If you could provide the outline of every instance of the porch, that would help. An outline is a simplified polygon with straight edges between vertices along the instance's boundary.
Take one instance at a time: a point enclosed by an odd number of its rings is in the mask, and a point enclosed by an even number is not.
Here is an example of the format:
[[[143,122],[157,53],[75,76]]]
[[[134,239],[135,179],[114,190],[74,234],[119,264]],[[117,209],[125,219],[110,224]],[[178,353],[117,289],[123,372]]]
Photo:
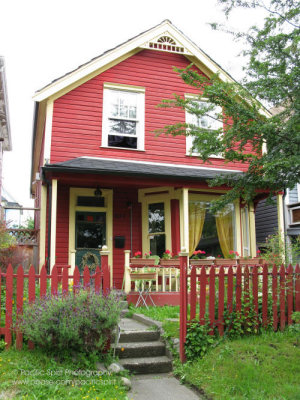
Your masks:
[[[194,251],[200,250],[205,252],[205,257],[228,257],[230,251],[238,252],[240,256],[256,257],[254,204],[242,204],[238,201],[231,205],[222,213],[213,216],[209,208],[211,202],[226,192],[226,188],[208,188],[207,180],[219,173],[217,169],[165,166],[119,160],[99,160],[80,158],[57,164],[52,164],[44,167],[42,179],[37,185],[38,197],[41,206],[40,217],[39,262],[40,268],[46,263],[50,272],[55,264],[70,265],[72,274],[76,265],[82,270],[86,264],[92,270],[101,262],[100,251],[105,244],[109,252],[109,263],[111,270],[111,285],[120,289],[123,283],[124,271],[124,250],[129,249],[129,259],[136,253],[156,255],[161,258],[166,250],[177,256],[182,248],[192,257]],[[162,275],[159,279],[161,291],[171,293],[168,286],[169,278]],[[171,272],[164,269],[166,275]],[[177,281],[172,278],[175,286]]]

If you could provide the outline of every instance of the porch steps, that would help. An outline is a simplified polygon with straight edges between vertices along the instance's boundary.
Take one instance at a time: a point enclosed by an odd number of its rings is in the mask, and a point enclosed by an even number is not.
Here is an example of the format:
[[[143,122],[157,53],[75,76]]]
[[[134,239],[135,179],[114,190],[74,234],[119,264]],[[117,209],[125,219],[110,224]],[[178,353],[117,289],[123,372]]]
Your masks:
[[[122,318],[120,325],[120,336],[118,345],[116,347],[116,354],[119,358],[119,362],[123,367],[136,374],[166,373],[172,371],[172,362],[166,355],[166,348],[164,343],[160,339],[160,333],[159,331],[140,322],[127,318]]]

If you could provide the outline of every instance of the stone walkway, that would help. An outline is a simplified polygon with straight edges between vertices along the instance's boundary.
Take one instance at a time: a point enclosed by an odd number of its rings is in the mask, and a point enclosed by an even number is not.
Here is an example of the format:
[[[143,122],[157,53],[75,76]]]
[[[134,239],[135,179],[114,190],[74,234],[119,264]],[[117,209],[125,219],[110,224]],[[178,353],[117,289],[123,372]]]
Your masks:
[[[181,385],[179,381],[170,374],[162,374],[154,375],[151,374],[147,375],[138,375],[132,378],[131,379],[132,385],[132,389],[128,393],[128,398],[131,400],[194,400],[201,398],[190,389],[183,385]]]

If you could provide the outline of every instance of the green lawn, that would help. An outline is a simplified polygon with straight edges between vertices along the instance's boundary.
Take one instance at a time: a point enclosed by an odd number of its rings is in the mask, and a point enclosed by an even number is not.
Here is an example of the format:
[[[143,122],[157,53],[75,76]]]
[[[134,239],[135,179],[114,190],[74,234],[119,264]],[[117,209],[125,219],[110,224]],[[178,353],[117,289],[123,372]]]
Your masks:
[[[207,398],[227,400],[243,399],[256,400],[275,400],[300,399],[300,338],[298,334],[286,332],[265,332],[258,336],[252,336],[230,341],[224,341],[218,346],[207,353],[204,358],[182,366],[178,363],[177,373],[185,383],[192,384],[204,392]]]
[[[30,351],[26,350],[19,351],[11,349],[0,353],[0,397],[6,399],[39,399],[48,400],[75,399],[124,400],[128,399],[125,388],[122,386],[120,377],[113,375],[101,375],[94,367],[88,366],[79,367],[78,363],[70,362],[59,362],[37,350]]]

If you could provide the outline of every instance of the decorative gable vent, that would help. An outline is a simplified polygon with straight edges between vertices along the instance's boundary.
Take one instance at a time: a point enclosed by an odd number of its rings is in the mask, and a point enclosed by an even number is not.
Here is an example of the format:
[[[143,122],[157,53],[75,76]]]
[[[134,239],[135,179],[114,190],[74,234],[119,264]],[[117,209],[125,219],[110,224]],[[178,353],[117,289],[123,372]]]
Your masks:
[[[187,54],[192,54],[180,43],[175,41],[171,36],[167,34],[164,34],[160,36],[148,42],[147,42],[142,46],[141,47],[145,48],[149,48],[155,50],[170,52],[174,53]]]

